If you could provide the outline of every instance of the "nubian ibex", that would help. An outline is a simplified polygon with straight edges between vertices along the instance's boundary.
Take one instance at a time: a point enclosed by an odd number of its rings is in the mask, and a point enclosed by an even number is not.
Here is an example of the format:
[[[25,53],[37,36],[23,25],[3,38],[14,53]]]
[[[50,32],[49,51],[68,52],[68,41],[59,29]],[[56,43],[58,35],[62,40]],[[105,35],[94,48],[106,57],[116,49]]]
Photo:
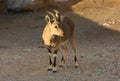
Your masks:
[[[53,70],[51,71],[56,72],[57,70],[56,63],[57,53],[60,48],[62,48],[64,51],[64,55],[63,53],[62,58],[60,64],[61,67],[64,66],[64,65],[66,62],[67,45],[67,41],[69,41],[72,48],[74,52],[75,67],[78,67],[78,61],[76,51],[75,43],[74,38],[75,40],[74,35],[74,24],[72,20],[68,17],[61,16],[59,12],[56,10],[54,10],[54,13],[47,11],[48,14],[45,17],[46,22],[47,20],[47,24],[44,29],[43,32],[42,36],[44,43],[46,46],[48,50],[49,54],[49,65],[48,70]],[[53,18],[52,20],[50,17],[51,15]],[[53,61],[52,59],[53,57]]]

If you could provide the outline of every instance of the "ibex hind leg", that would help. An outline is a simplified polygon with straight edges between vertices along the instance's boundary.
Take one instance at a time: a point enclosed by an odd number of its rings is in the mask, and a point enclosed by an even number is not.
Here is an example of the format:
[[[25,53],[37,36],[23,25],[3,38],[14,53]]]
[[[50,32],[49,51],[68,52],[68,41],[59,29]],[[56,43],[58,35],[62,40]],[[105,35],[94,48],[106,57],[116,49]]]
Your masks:
[[[67,48],[66,44],[62,45],[62,48],[64,52],[62,56],[61,62],[60,62],[59,66],[62,67],[66,64],[67,64],[66,60]]]
[[[73,35],[71,35],[70,40],[70,44],[74,53],[74,55],[75,67],[76,69],[78,66],[78,62],[77,55],[76,51],[75,40]]]

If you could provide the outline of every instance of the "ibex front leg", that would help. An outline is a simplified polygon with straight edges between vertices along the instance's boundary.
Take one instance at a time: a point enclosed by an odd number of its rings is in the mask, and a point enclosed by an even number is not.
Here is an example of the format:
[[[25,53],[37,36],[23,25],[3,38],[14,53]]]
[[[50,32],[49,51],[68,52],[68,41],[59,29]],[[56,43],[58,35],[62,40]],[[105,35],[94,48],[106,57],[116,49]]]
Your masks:
[[[49,59],[49,64],[48,71],[51,71],[53,69],[52,60],[52,50],[50,49],[48,49]]]
[[[58,49],[54,50],[53,54],[54,52],[53,57],[53,71],[54,73],[57,72],[56,61]]]

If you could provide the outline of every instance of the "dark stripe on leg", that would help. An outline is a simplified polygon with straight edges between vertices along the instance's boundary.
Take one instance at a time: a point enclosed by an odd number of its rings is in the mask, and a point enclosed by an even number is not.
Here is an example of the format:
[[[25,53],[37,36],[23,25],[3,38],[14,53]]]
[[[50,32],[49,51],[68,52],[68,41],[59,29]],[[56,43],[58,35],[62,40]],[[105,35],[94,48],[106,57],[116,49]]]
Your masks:
[[[79,67],[78,66],[78,63],[76,55],[74,58],[75,60],[75,68]]]
[[[63,54],[62,57],[59,67],[63,67],[65,63],[65,60]]]
[[[58,50],[59,49],[55,50],[54,49],[54,54],[57,54]]]
[[[54,56],[53,68],[53,70],[54,74],[57,70],[56,63],[57,54],[58,50],[59,49],[55,50],[54,50],[53,54],[54,52],[53,58]]]
[[[48,71],[51,71],[52,69],[52,61],[51,56],[52,52],[49,48],[48,50],[49,54],[49,64]]]
[[[65,60],[63,54],[62,56],[61,63],[63,61],[65,64]]]
[[[77,60],[77,57],[76,56],[74,58],[76,64]]]
[[[52,62],[50,54],[49,57],[49,65],[52,65]]]
[[[53,51],[55,52],[54,53],[53,58],[54,56],[54,61],[53,66],[56,67],[56,60],[58,49]]]
[[[56,67],[56,57],[54,57],[54,61],[53,66]]]
[[[56,73],[57,72],[56,61],[56,57],[54,57],[53,69],[53,72]]]
[[[51,65],[52,64],[51,55],[49,55],[49,65]],[[48,50],[49,54],[52,54],[52,52],[49,48]]]
[[[48,47],[48,51],[51,55],[52,52]]]
[[[64,61],[64,58],[62,54],[62,58],[61,61]]]

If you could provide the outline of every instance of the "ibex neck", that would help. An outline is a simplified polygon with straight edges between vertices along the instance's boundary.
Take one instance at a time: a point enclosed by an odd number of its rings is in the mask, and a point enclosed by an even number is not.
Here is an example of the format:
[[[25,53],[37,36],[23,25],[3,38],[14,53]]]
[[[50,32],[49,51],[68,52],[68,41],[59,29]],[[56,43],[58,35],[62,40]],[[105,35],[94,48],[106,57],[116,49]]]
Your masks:
[[[51,35],[51,37],[50,42],[54,42],[57,41],[58,37],[57,35]]]

